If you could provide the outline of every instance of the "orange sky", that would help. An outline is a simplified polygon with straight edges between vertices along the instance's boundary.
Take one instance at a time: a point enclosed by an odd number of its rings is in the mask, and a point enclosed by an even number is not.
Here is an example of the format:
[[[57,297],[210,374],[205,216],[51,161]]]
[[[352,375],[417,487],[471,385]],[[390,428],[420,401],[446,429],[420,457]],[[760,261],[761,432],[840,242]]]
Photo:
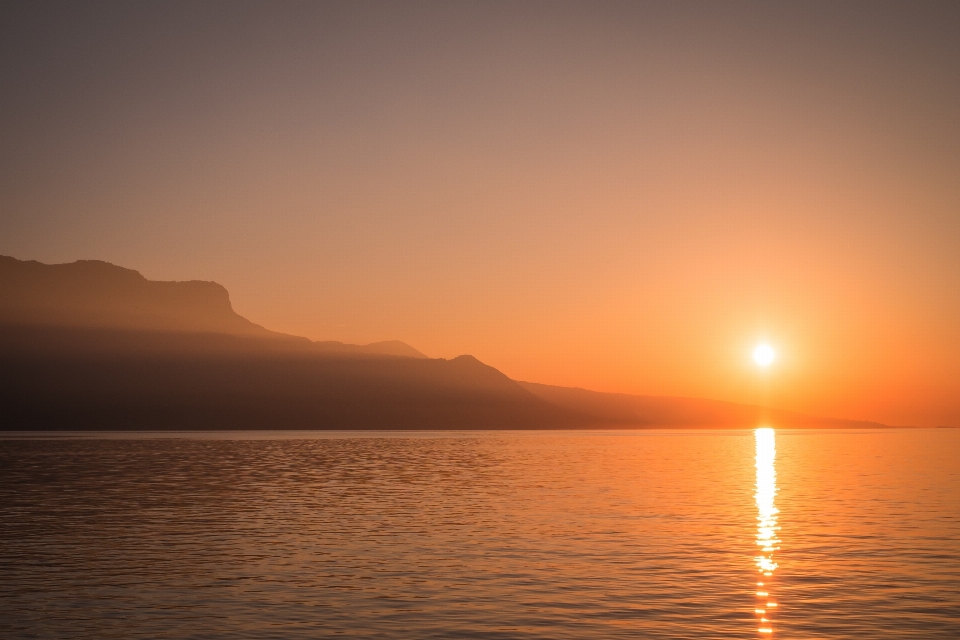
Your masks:
[[[0,253],[49,263],[96,257],[139,270],[150,279],[213,279],[229,288],[237,312],[271,329],[357,343],[398,338],[437,358],[470,353],[517,379],[632,393],[686,395],[769,404],[815,414],[921,425],[960,424],[960,11],[955,4],[813,3],[443,3],[245,4],[214,5],[191,3],[4,6],[0,28]],[[753,368],[748,352],[760,338],[770,341],[782,356],[764,377]]]

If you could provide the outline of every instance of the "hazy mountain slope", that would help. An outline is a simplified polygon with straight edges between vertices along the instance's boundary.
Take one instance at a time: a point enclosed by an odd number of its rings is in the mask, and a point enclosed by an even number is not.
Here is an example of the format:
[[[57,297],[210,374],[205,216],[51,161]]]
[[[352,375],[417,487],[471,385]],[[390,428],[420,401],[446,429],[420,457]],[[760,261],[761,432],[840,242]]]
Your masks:
[[[338,342],[312,342],[305,338],[270,331],[238,315],[232,308],[227,290],[216,282],[198,281],[168,282],[147,280],[139,272],[96,260],[52,265],[0,256],[0,324],[111,328],[136,331],[185,332],[234,335],[282,341],[283,345],[273,344],[271,348],[302,348],[334,353],[378,354],[425,358],[424,354],[399,341],[380,342],[368,345],[351,345]]]
[[[365,345],[356,345],[333,341],[320,341],[312,343],[315,350],[330,353],[374,354],[418,358],[429,358],[427,356],[404,342],[393,340],[373,343]]]
[[[597,392],[576,388],[561,387],[520,381],[519,385],[542,399],[587,419],[592,419],[598,423],[640,427],[699,427],[742,428],[765,424],[772,426],[806,428],[881,427],[886,426],[875,423],[814,417],[756,406],[704,399],[662,396],[644,396]]]
[[[0,256],[0,319],[7,323],[70,326],[108,327],[143,330],[212,332],[265,337],[274,334],[240,316],[233,311],[227,290],[217,283],[201,281],[173,282],[149,281],[136,271],[93,260],[51,265]]]

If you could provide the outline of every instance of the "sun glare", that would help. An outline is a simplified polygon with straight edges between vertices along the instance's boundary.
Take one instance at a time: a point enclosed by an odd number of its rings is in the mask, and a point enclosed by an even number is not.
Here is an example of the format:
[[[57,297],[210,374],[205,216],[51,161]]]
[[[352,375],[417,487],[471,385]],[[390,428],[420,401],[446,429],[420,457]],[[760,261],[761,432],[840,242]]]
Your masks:
[[[776,359],[776,352],[769,344],[758,344],[753,352],[753,358],[757,365],[764,367],[768,366]]]
[[[775,552],[779,550],[778,525],[778,510],[774,504],[777,491],[775,463],[776,454],[775,429],[764,427],[755,430],[756,455],[755,459],[756,473],[756,487],[757,523],[756,543],[759,548],[759,554],[754,558],[758,571],[764,578],[756,584],[762,588],[755,591],[756,597],[760,599],[755,606],[755,613],[760,616],[758,633],[773,634],[770,610],[776,608],[778,604],[772,593],[772,576],[778,566],[774,559]]]

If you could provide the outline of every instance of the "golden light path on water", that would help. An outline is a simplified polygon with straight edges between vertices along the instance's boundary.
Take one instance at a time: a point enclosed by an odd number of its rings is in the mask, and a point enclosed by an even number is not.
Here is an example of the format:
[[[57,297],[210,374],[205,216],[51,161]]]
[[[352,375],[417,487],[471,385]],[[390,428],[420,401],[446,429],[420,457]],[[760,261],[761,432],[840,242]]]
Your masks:
[[[758,513],[758,526],[756,540],[759,552],[755,559],[759,574],[757,584],[755,612],[758,620],[758,632],[767,638],[773,634],[772,613],[778,605],[771,591],[773,575],[778,566],[774,560],[774,553],[779,549],[777,509],[775,505],[775,497],[777,492],[775,462],[776,450],[774,428],[759,428],[755,430],[756,450],[756,491],[755,496]]]

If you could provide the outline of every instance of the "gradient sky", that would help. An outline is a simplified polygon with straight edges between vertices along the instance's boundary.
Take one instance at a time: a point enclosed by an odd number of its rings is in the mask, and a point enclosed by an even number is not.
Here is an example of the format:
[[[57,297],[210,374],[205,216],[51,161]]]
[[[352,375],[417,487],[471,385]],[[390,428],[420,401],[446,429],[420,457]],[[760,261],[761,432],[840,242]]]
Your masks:
[[[632,393],[701,396],[895,424],[960,425],[960,4],[954,2],[370,3],[46,2],[0,4],[0,254],[51,263],[98,258],[138,270],[150,279],[213,279],[229,288],[237,312],[270,329],[356,343],[400,338],[435,358],[470,353],[517,379]],[[748,353],[761,338],[776,346],[781,357],[766,375],[757,374]]]

